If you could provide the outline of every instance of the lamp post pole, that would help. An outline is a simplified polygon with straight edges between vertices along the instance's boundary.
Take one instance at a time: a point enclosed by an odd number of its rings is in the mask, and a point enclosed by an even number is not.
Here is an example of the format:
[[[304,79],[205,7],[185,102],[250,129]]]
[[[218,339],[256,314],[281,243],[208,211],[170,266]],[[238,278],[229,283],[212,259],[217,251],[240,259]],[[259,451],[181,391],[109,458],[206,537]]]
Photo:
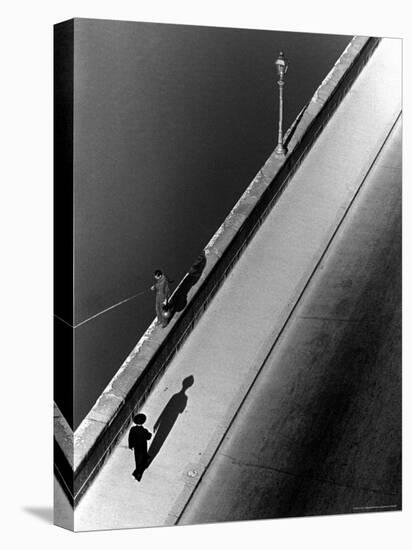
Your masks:
[[[278,137],[278,141],[277,146],[275,150],[275,154],[279,156],[286,156],[286,149],[283,144],[283,95],[284,77],[287,71],[288,67],[283,52],[280,52],[278,58],[275,63],[279,79],[277,83],[279,86],[279,114]]]

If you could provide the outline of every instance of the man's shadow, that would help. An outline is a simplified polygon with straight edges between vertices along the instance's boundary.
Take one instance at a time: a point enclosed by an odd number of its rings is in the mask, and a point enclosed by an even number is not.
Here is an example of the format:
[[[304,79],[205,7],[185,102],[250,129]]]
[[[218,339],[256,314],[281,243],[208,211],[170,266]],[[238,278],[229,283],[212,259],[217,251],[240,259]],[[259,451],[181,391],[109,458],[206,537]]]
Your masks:
[[[187,297],[190,290],[198,281],[203,271],[206,264],[206,257],[203,250],[191,267],[189,271],[176,291],[173,296],[169,301],[169,304],[172,315],[183,310],[187,304]]]
[[[194,381],[194,377],[190,375],[183,380],[181,390],[172,396],[155,423],[154,428],[155,435],[148,452],[149,458],[149,464],[152,462],[160,450],[173,427],[178,417],[186,408],[188,398],[185,393],[187,389],[193,385]]]

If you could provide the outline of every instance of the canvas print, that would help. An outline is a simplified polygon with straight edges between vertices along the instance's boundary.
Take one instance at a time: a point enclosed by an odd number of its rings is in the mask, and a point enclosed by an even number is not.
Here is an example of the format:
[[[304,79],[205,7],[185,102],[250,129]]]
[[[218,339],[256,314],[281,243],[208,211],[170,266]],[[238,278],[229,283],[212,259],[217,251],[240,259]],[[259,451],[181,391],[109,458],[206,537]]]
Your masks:
[[[54,26],[54,454],[55,524],[75,531],[151,527],[321,515],[395,511],[402,510],[401,415],[401,348],[402,40],[394,38],[288,32],[74,18]]]

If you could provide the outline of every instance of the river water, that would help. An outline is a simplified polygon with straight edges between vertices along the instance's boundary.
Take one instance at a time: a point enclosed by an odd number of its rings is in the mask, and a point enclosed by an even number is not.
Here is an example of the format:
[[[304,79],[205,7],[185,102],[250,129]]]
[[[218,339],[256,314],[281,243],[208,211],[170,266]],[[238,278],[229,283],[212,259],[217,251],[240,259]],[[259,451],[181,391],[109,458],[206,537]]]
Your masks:
[[[68,381],[64,373],[56,379],[56,401],[71,424],[77,427],[154,318],[154,296],[148,292],[87,322],[85,320],[131,295],[149,288],[154,269],[160,268],[178,283],[275,147],[277,136],[277,81],[274,63],[280,50],[284,51],[289,63],[285,87],[285,129],[289,126],[320,84],[350,40],[350,36],[324,35],[78,19],[75,25],[74,78],[75,271],[75,324],[83,323],[75,331],[75,358],[74,403],[65,398],[64,388]]]

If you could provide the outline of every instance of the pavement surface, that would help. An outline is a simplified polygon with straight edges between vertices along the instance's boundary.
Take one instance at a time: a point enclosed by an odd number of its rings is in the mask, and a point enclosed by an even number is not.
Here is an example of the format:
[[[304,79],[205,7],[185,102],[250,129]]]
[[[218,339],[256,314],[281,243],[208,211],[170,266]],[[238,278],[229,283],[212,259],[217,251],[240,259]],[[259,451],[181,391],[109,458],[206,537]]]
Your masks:
[[[183,524],[339,513],[401,510],[401,409],[401,301],[402,279],[401,248],[401,125],[398,124],[366,180],[257,379],[180,520]]]
[[[244,400],[253,385],[258,383],[273,347],[298,302],[308,290],[307,285],[328,247],[334,246],[335,234],[400,114],[401,104],[401,71],[400,40],[383,40],[291,181],[276,206],[268,216],[145,404],[144,411],[148,418],[146,426],[151,431],[159,425],[153,443],[157,455],[139,483],[130,475],[134,468],[133,454],[127,447],[126,435],[119,443],[75,510],[74,530],[86,530],[168,525],[183,522],[217,521],[229,517],[232,504],[216,508],[218,519],[209,512],[215,478],[220,484],[220,464],[216,465],[216,453],[234,417],[245,404]],[[320,418],[342,396],[351,394],[350,376],[363,361],[353,358],[353,349],[348,356],[339,337],[309,340],[310,326],[304,332],[308,340],[308,352],[317,358],[326,345],[325,360],[319,364],[319,375],[313,374],[312,379],[320,381],[316,398]],[[313,441],[305,447],[291,441],[283,459],[293,461],[297,469],[302,460],[311,461],[311,469],[322,454]],[[336,389],[332,374],[327,377],[330,362],[326,360],[327,352],[341,365],[349,363],[346,394]],[[290,439],[306,438],[311,421],[302,416],[283,418],[290,426]],[[56,500],[57,515],[68,508],[63,494],[57,487]],[[358,316],[366,315],[361,308],[369,304],[358,300],[352,307]],[[314,494],[306,509],[302,503],[299,510],[316,512]],[[330,287],[331,299],[345,288],[342,284]],[[279,389],[274,376],[272,389],[281,392],[284,379],[279,377]],[[294,490],[290,485],[283,498],[290,501]],[[385,177],[397,178],[398,170],[391,168]],[[235,503],[232,517],[244,517],[241,512]],[[241,500],[252,498],[254,492],[241,493]],[[388,472],[381,471],[382,482],[387,484]],[[256,514],[265,507],[261,500],[256,506]],[[246,431],[250,432],[250,418],[245,421]],[[285,397],[281,397],[276,403],[286,405]],[[380,271],[380,265],[373,263],[370,268]],[[274,518],[277,508],[271,507],[270,516]],[[299,394],[300,377],[294,381]],[[350,305],[346,311],[342,305],[342,314],[349,315]],[[372,428],[376,428],[373,418],[368,417]],[[335,367],[337,381],[342,373]],[[399,418],[394,405],[394,422]],[[253,517],[252,506],[245,511]],[[227,491],[221,491],[222,503]],[[379,374],[370,366],[374,377]],[[347,327],[345,316],[341,327]],[[381,382],[387,376],[383,369]],[[339,431],[336,424],[336,446]],[[361,271],[369,277],[367,268]],[[365,501],[356,500],[360,507]],[[274,497],[269,496],[270,507]],[[297,425],[292,429],[294,417]],[[205,501],[204,516],[201,510]],[[311,346],[318,350],[317,356]]]

